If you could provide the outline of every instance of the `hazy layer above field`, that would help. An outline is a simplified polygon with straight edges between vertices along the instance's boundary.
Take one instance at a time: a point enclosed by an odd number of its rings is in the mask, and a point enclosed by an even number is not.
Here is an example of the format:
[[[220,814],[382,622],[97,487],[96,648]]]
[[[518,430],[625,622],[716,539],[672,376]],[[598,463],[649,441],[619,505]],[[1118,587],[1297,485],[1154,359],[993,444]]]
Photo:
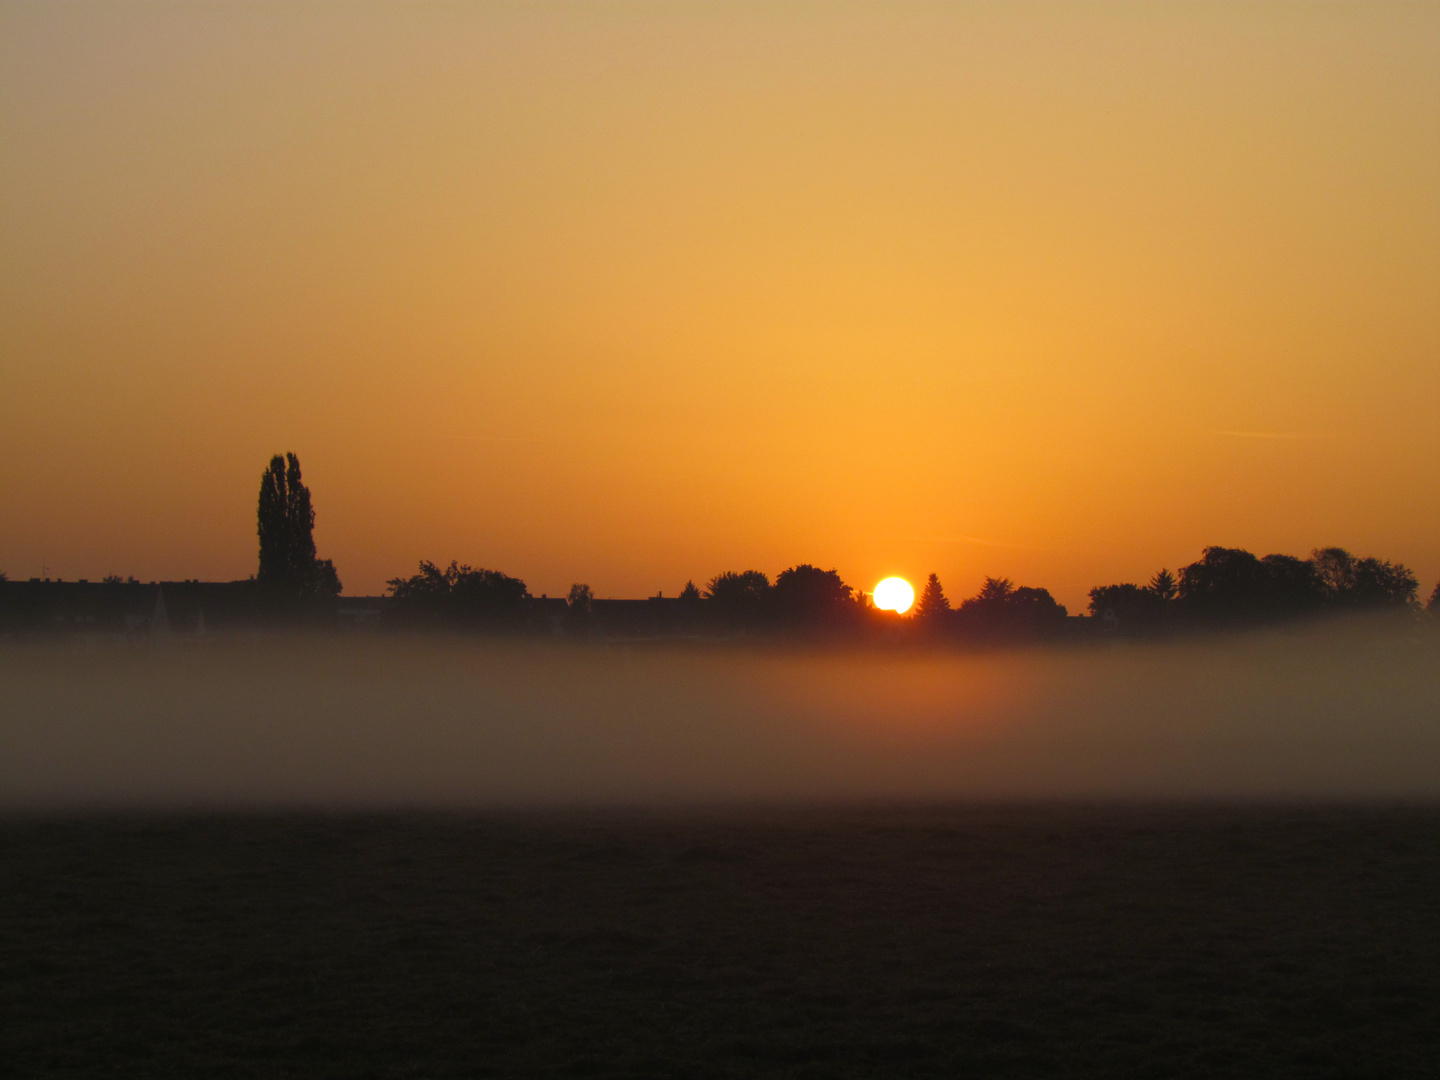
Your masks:
[[[0,647],[0,806],[350,806],[884,798],[1103,797],[1432,797],[1440,795],[1440,641],[1431,633],[1380,632],[1354,625],[1168,645],[992,653],[874,653],[588,647],[459,638],[414,639],[345,637],[188,641],[152,648],[83,647],[72,642]]]

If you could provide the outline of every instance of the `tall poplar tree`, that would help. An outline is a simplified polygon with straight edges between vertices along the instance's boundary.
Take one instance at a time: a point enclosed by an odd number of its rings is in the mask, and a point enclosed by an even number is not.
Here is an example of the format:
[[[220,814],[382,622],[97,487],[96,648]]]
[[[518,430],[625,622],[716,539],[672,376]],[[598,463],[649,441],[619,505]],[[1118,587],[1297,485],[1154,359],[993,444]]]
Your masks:
[[[273,456],[261,480],[257,519],[259,554],[258,582],[280,593],[296,596],[338,595],[342,588],[332,562],[317,559],[313,533],[315,515],[309,490],[303,482],[300,465],[294,453]]]

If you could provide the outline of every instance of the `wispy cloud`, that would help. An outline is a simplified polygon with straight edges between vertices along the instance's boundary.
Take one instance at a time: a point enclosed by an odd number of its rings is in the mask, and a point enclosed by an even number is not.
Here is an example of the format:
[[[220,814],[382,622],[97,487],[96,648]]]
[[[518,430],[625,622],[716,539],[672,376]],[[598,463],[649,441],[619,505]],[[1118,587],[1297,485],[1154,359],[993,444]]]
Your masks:
[[[941,544],[970,544],[989,547],[1036,551],[1044,549],[1034,546],[993,540],[962,534],[947,536],[906,536],[899,539],[915,542]]]
[[[442,434],[438,436],[440,439],[489,443],[537,443],[551,440],[536,436],[497,436],[454,434]]]
[[[1205,428],[1201,430],[1209,434],[1247,439],[1288,441],[1324,438],[1323,433],[1305,432],[1264,431]]]

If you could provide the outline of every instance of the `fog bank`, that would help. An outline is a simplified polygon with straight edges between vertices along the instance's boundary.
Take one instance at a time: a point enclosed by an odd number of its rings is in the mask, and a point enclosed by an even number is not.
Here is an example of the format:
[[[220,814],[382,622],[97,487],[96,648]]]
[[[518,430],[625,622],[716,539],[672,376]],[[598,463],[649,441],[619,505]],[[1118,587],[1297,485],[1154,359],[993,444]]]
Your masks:
[[[146,647],[88,646],[76,641],[0,644],[0,808],[433,806],[857,799],[1122,798],[1433,798],[1440,795],[1440,637],[1430,632],[1379,632],[1353,624],[1171,644],[978,653],[764,651],[759,648],[580,646],[458,638],[364,637],[209,639]]]

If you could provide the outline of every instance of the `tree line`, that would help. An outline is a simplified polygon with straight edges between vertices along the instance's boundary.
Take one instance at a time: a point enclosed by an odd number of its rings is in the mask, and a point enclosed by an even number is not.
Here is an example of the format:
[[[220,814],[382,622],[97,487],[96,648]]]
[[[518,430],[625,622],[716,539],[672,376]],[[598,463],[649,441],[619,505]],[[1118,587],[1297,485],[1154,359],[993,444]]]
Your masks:
[[[1426,612],[1440,617],[1440,583],[1421,608],[1418,577],[1404,565],[1374,557],[1358,557],[1339,547],[1316,548],[1307,559],[1281,554],[1258,556],[1242,549],[1213,546],[1174,573],[1162,568],[1145,583],[1128,582],[1099,586],[1089,591],[1088,613],[1101,629],[1129,635],[1161,634],[1189,628],[1246,625],[1356,611]],[[722,571],[700,586],[687,581],[676,600],[691,622],[738,633],[793,632],[840,634],[903,628],[906,633],[931,637],[1042,638],[1067,633],[1067,610],[1044,588],[1019,585],[1004,577],[986,577],[977,593],[952,605],[936,573],[929,574],[911,611],[904,618],[875,609],[869,594],[845,582],[835,570],[800,562],[771,578],[761,570]],[[261,476],[257,505],[258,569],[252,581],[274,609],[323,617],[343,588],[333,561],[319,558],[314,540],[315,508],[295,453],[275,454]],[[386,620],[398,626],[441,625],[506,631],[534,623],[534,600],[523,580],[493,569],[477,568],[454,561],[445,567],[423,560],[414,574],[388,580]],[[563,625],[580,632],[590,625],[595,597],[589,585],[576,583],[563,600]]]
[[[986,577],[976,593],[952,605],[937,574],[931,572],[906,616],[876,609],[869,594],[845,582],[836,570],[800,562],[771,577],[756,569],[719,572],[700,587],[690,580],[665,607],[666,617],[648,621],[668,632],[858,636],[893,633],[916,637],[991,640],[1052,638],[1077,632],[1109,632],[1127,636],[1161,635],[1185,630],[1250,625],[1360,611],[1425,612],[1440,619],[1440,583],[1421,607],[1418,577],[1404,565],[1374,557],[1359,557],[1339,547],[1317,548],[1306,558],[1214,546],[1175,572],[1161,568],[1147,581],[1100,585],[1089,591],[1088,620],[1076,621],[1044,588],[1020,585],[1004,577]],[[446,627],[505,632],[566,630],[583,635],[596,625],[596,597],[588,584],[576,583],[563,599],[534,598],[523,580],[494,569],[420,561],[417,573],[388,580],[383,620],[394,627]],[[333,561],[318,556],[314,538],[315,508],[295,453],[273,456],[261,477],[257,506],[258,567],[250,586],[254,601],[232,600],[268,618],[296,618],[319,625],[333,620],[342,585]],[[102,585],[139,585],[112,575]]]
[[[1126,582],[1090,589],[1088,612],[1104,629],[1127,634],[1151,634],[1193,628],[1251,624],[1363,610],[1420,611],[1418,577],[1404,565],[1373,557],[1356,557],[1341,547],[1316,548],[1307,559],[1276,553],[1260,557],[1242,549],[1213,546],[1176,573],[1161,568],[1146,584]],[[841,633],[896,626],[903,621],[893,613],[876,611],[869,594],[846,583],[835,570],[800,562],[771,578],[760,570],[724,571],[710,578],[703,589],[690,580],[679,592],[679,603],[703,615],[707,624],[740,632],[790,631]],[[258,504],[259,567],[255,580],[265,590],[298,600],[335,597],[342,588],[332,561],[318,558],[313,536],[315,511],[295,453],[274,456],[262,476]],[[476,568],[453,560],[446,568],[423,560],[415,574],[387,581],[388,619],[396,625],[444,625],[501,630],[525,625],[531,595],[524,581],[495,569]],[[1044,588],[1018,585],[1007,578],[986,577],[977,593],[952,606],[937,575],[931,572],[904,624],[914,633],[934,637],[1043,638],[1065,633],[1068,611]],[[595,595],[587,584],[576,583],[565,599],[565,624],[581,631],[589,624]],[[1425,608],[1440,615],[1439,583]]]

